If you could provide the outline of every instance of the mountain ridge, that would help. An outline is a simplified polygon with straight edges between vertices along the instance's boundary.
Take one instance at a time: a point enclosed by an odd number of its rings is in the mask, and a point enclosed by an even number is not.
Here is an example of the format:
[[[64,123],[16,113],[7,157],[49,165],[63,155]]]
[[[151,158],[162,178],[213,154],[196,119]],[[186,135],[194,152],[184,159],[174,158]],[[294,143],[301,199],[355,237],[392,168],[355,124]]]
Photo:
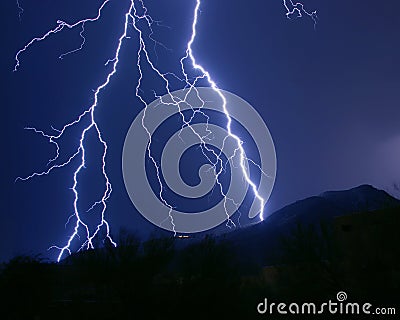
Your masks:
[[[347,190],[329,191],[297,201],[282,208],[269,215],[264,221],[223,235],[223,238],[233,243],[236,248],[241,254],[245,260],[252,261],[256,264],[262,263],[264,265],[277,262],[276,253],[282,236],[289,234],[294,227],[298,224],[306,225],[313,225],[318,228],[321,221],[331,223],[335,217],[362,212],[371,212],[386,209],[400,207],[400,200],[393,197],[386,192],[369,185],[364,184]]]

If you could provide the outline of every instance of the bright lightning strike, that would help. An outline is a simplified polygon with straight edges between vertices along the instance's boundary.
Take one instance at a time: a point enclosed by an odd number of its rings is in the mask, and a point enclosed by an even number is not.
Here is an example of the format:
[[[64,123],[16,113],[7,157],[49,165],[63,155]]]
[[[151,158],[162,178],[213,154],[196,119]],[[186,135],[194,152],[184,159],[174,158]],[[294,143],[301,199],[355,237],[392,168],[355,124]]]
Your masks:
[[[73,206],[74,210],[75,224],[74,230],[67,242],[63,247],[57,246],[50,247],[59,249],[58,262],[62,258],[65,252],[71,253],[71,245],[74,239],[79,236],[79,232],[82,228],[86,235],[86,241],[82,244],[81,249],[88,248],[94,248],[93,241],[101,229],[105,228],[106,232],[106,236],[115,247],[116,245],[110,235],[110,227],[105,217],[105,213],[107,206],[106,202],[111,195],[112,189],[106,170],[106,166],[107,144],[103,138],[99,127],[95,119],[95,114],[98,104],[98,95],[109,83],[111,78],[116,72],[117,65],[119,60],[119,55],[123,40],[126,38],[129,19],[129,14],[125,14],[126,21],[124,31],[120,37],[113,61],[112,71],[107,76],[105,80],[95,91],[93,104],[86,110],[75,120],[67,124],[60,130],[55,130],[57,134],[54,135],[48,134],[34,128],[26,128],[41,134],[45,138],[56,147],[56,153],[55,157],[49,160],[49,164],[58,161],[60,147],[58,141],[65,133],[67,129],[77,124],[82,122],[84,118],[89,118],[89,123],[83,130],[80,137],[78,149],[70,156],[68,160],[60,164],[54,164],[48,170],[41,172],[36,172],[24,178],[19,177],[20,180],[27,180],[35,176],[47,175],[53,170],[59,168],[64,167],[70,164],[72,160],[79,156],[81,160],[79,165],[75,170],[73,174],[73,184],[72,189],[74,196]],[[81,216],[78,206],[79,197],[78,186],[79,175],[85,167],[86,159],[85,141],[89,131],[95,131],[98,141],[103,145],[102,166],[102,173],[105,180],[105,189],[103,195],[95,204],[101,205],[101,220],[93,232],[89,231],[89,226],[85,223]],[[20,54],[27,50],[33,43],[44,40],[52,34],[60,32],[66,27],[70,29],[88,22],[98,21],[101,16],[101,12],[104,7],[110,0],[106,0],[101,6],[96,17],[82,20],[71,25],[59,20],[57,27],[51,30],[41,37],[32,39],[26,46],[17,53],[14,71],[16,71],[20,64],[19,58]]]
[[[96,114],[100,92],[106,88],[117,71],[121,50],[124,40],[130,38],[128,34],[129,26],[132,26],[138,36],[137,67],[139,74],[136,89],[136,96],[144,106],[142,125],[149,136],[149,143],[147,149],[147,153],[155,168],[159,186],[159,198],[170,209],[168,218],[176,235],[175,224],[171,213],[174,207],[164,197],[164,188],[160,175],[160,165],[153,156],[151,150],[152,142],[150,133],[146,126],[146,111],[148,104],[141,93],[142,80],[145,76],[142,67],[142,63],[146,63],[151,69],[164,83],[172,102],[168,103],[177,107],[182,119],[182,129],[187,126],[198,138],[202,153],[213,167],[215,180],[224,199],[224,205],[227,216],[227,227],[235,226],[226,209],[226,204],[230,200],[236,207],[240,206],[234,200],[229,198],[224,194],[220,177],[224,169],[223,161],[221,156],[222,150],[218,153],[206,145],[211,133],[207,128],[205,136],[198,133],[191,125],[195,115],[199,113],[206,118],[208,123],[208,116],[201,111],[202,106],[192,109],[193,115],[187,121],[179,105],[187,100],[179,100],[171,94],[170,77],[180,80],[189,91],[197,92],[195,86],[200,80],[205,79],[210,87],[217,93],[221,100],[224,113],[227,121],[226,126],[227,135],[224,140],[233,139],[236,145],[236,149],[229,159],[239,155],[241,170],[245,181],[251,186],[254,196],[259,203],[259,218],[263,220],[265,201],[258,192],[256,184],[251,180],[246,165],[248,161],[254,164],[261,170],[261,168],[250,159],[246,158],[243,143],[239,137],[231,131],[232,121],[225,97],[206,69],[197,62],[192,49],[196,36],[196,29],[200,10],[201,0],[197,0],[194,10],[191,36],[187,43],[185,55],[180,60],[181,70],[184,80],[170,72],[162,72],[151,59],[140,23],[145,23],[150,33],[147,37],[156,45],[162,45],[153,38],[153,24],[157,22],[151,18],[142,0],[130,0],[130,6],[125,15],[124,29],[119,37],[113,58],[108,60],[106,65],[111,64],[112,68],[101,85],[94,92],[94,103],[75,120],[66,124],[61,130],[53,128],[54,132],[50,134],[35,128],[26,128],[46,138],[56,149],[55,156],[49,160],[47,170],[40,172],[35,172],[26,177],[20,177],[16,180],[28,180],[34,177],[46,175],[56,169],[71,165],[73,159],[80,159],[79,165],[75,169],[72,176],[73,183],[71,188],[74,195],[73,207],[75,211],[67,220],[75,219],[75,226],[64,246],[51,246],[59,251],[57,262],[67,253],[71,254],[71,247],[74,240],[79,237],[82,229],[86,237],[80,249],[94,248],[93,241],[103,228],[106,232],[106,237],[115,247],[116,245],[110,235],[110,227],[105,217],[107,202],[112,192],[112,186],[106,171],[107,144],[96,121]],[[78,185],[80,175],[85,168],[87,160],[87,152],[85,148],[88,132],[94,132],[103,149],[102,160],[102,175],[104,179],[104,191],[100,199],[94,202],[88,212],[97,206],[101,207],[101,219],[92,232],[78,207],[79,197]],[[82,40],[80,46],[59,56],[61,60],[68,55],[79,51],[85,46],[85,24],[99,21],[102,15],[102,11],[110,0],[105,0],[100,7],[95,17],[83,19],[71,24],[58,19],[57,26],[41,36],[34,38],[16,53],[14,72],[20,67],[20,56],[26,52],[32,45],[66,29],[81,28],[80,35]],[[66,161],[59,163],[60,148],[58,140],[66,134],[68,129],[88,120],[88,124],[81,131],[79,145]],[[300,18],[303,13],[311,17],[316,24],[316,12],[308,13],[301,3],[283,0],[283,4],[286,9],[288,18],[295,14]],[[186,63],[199,74],[191,81]],[[155,93],[156,98],[162,97]],[[204,104],[198,95],[199,100]]]
[[[257,190],[257,186],[255,184],[250,178],[245,166],[246,159],[244,150],[242,145],[243,143],[238,136],[232,133],[231,125],[232,121],[231,117],[227,108],[227,102],[225,97],[219,89],[216,84],[211,78],[209,72],[205,70],[202,66],[197,63],[192,50],[192,45],[195,39],[196,35],[196,27],[198,19],[198,15],[201,2],[197,0],[192,27],[192,35],[188,43],[186,54],[181,61],[182,69],[187,80],[187,74],[184,72],[183,61],[189,57],[191,61],[193,68],[200,70],[203,76],[205,76],[211,87],[219,96],[221,98],[223,105],[222,105],[227,121],[227,126],[228,136],[234,139],[237,144],[237,148],[235,152],[239,151],[240,162],[240,166],[244,177],[247,183],[252,187],[254,195],[258,200],[260,204],[260,219],[263,220],[263,213],[264,209],[265,201],[260,195]],[[217,180],[222,171],[222,166],[220,170],[217,174]],[[221,190],[222,193],[222,187]]]

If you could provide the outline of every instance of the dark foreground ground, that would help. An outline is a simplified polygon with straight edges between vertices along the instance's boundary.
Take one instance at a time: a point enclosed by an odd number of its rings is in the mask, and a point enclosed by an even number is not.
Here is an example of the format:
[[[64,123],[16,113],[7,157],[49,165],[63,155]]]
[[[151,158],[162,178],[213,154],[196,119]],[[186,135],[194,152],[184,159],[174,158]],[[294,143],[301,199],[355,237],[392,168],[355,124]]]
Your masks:
[[[384,319],[396,319],[400,311],[400,252],[399,247],[400,209],[396,208],[373,212],[353,214],[339,217],[329,224],[312,225],[294,224],[290,232],[280,237],[279,246],[273,249],[278,262],[268,266],[259,263],[260,259],[252,259],[243,252],[243,246],[238,247],[224,237],[206,237],[196,240],[173,238],[156,238],[142,243],[128,232],[121,232],[117,249],[105,244],[103,248],[74,254],[60,263],[45,262],[38,257],[20,256],[2,265],[0,272],[0,290],[1,300],[0,319],[213,319],[245,319],[326,318],[341,319],[345,315],[331,315],[326,308],[322,315],[280,315],[276,309],[277,303],[314,303],[318,306],[325,301],[337,302],[337,292],[344,291],[347,295],[347,302],[371,303],[373,311],[377,307],[395,307],[397,315],[386,315]],[[257,307],[266,297],[270,303],[276,303],[273,313],[258,314]],[[366,317],[353,315],[352,319]]]

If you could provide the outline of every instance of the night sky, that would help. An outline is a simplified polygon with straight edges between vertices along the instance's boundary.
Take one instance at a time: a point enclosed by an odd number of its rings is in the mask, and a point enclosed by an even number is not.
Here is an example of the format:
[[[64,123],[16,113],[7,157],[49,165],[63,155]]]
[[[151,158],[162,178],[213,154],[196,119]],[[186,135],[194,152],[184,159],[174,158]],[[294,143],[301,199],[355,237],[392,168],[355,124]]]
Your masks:
[[[326,1],[304,0],[305,7],[318,12],[319,20],[315,31],[311,19],[287,20],[281,1],[261,1],[203,0],[194,48],[197,59],[209,71],[220,88],[230,91],[250,102],[261,115],[268,126],[275,143],[278,170],[274,189],[266,208],[267,215],[294,201],[329,190],[344,189],[367,183],[397,194],[393,184],[400,181],[400,112],[399,103],[400,79],[399,2],[394,0],[379,1]],[[13,1],[2,2],[1,54],[2,82],[2,178],[3,208],[0,217],[0,262],[17,254],[43,252],[53,260],[58,252],[45,250],[52,244],[63,245],[73,225],[63,226],[72,212],[71,168],[66,168],[27,182],[14,182],[15,178],[45,169],[47,160],[53,156],[54,148],[39,136],[24,130],[27,125],[50,131],[52,125],[59,128],[76,117],[93,102],[93,92],[110,70],[103,64],[112,57],[124,22],[123,12],[129,7],[129,1],[113,1],[105,8],[103,20],[86,26],[86,45],[83,50],[60,60],[58,55],[80,46],[79,28],[62,32],[30,48],[21,58],[21,68],[13,73],[15,53],[33,37],[41,35],[55,26],[58,18],[69,22],[95,15],[101,1],[43,1],[39,3],[21,0],[24,11],[19,21],[17,6]],[[110,147],[107,168],[113,187],[107,216],[115,235],[122,226],[144,237],[157,229],[135,211],[124,188],[121,170],[121,156],[124,139],[131,122],[142,107],[133,96],[137,79],[136,60],[137,39],[132,31],[131,39],[123,45],[118,72],[107,89],[101,93],[97,118]],[[156,27],[154,37],[171,50],[156,47],[159,67],[177,72],[189,35],[195,1],[174,0],[170,1],[147,1],[150,15],[164,26]],[[62,145],[71,151],[79,136],[72,131]],[[90,190],[97,185],[89,177],[82,181],[82,190]]]

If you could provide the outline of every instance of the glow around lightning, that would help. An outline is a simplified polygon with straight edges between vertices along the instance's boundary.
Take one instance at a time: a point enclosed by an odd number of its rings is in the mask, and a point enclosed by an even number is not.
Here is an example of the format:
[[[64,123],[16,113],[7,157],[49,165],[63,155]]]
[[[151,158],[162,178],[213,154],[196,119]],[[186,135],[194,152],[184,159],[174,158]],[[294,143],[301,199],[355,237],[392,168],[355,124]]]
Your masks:
[[[226,99],[206,69],[198,63],[193,52],[192,47],[196,37],[196,29],[200,10],[201,0],[196,0],[194,11],[191,35],[186,48],[186,52],[180,61],[183,78],[172,73],[159,70],[151,60],[144,36],[144,32],[138,23],[143,20],[150,31],[150,35],[146,36],[155,44],[161,44],[152,38],[154,21],[148,13],[142,0],[130,0],[130,6],[124,16],[125,20],[124,29],[120,35],[114,56],[107,61],[106,65],[111,64],[112,68],[101,85],[94,90],[93,103],[76,119],[68,123],[62,129],[55,129],[50,133],[31,127],[25,128],[39,134],[55,147],[55,155],[49,160],[47,170],[35,172],[28,176],[16,178],[19,180],[28,180],[35,177],[47,175],[54,170],[73,165],[73,160],[78,159],[79,164],[74,170],[72,176],[73,208],[74,212],[68,220],[74,219],[75,223],[73,231],[63,246],[51,246],[59,250],[57,262],[67,253],[70,254],[73,242],[84,232],[85,238],[79,250],[94,248],[93,241],[99,234],[101,230],[105,230],[107,239],[116,246],[110,234],[110,226],[106,219],[107,202],[112,192],[112,187],[106,170],[107,144],[102,135],[101,129],[96,121],[96,114],[100,92],[107,87],[117,70],[123,43],[125,39],[131,38],[128,34],[129,26],[132,26],[137,35],[139,45],[136,57],[136,62],[139,74],[136,89],[136,96],[143,103],[145,111],[148,105],[145,99],[141,94],[142,79],[146,76],[141,68],[141,63],[147,63],[156,76],[164,81],[166,92],[170,94],[172,104],[178,108],[182,119],[182,128],[188,126],[198,138],[203,154],[215,169],[215,180],[223,197],[225,202],[230,201],[237,205],[234,200],[227,198],[222,189],[222,185],[219,179],[224,167],[221,154],[206,146],[209,132],[203,137],[190,125],[196,113],[202,113],[208,120],[208,116],[201,112],[201,108],[193,109],[193,115],[188,121],[180,110],[180,103],[186,102],[177,100],[171,93],[172,89],[168,78],[172,77],[181,80],[185,87],[194,90],[196,85],[201,79],[205,79],[209,85],[220,97],[226,119],[226,127],[227,135],[225,139],[232,139],[236,140],[237,147],[232,157],[239,156],[241,170],[246,181],[251,187],[255,198],[259,203],[259,217],[263,220],[265,201],[258,193],[256,184],[252,181],[246,168],[246,161],[256,164],[252,160],[246,158],[243,143],[231,128],[232,121],[228,108]],[[97,206],[101,208],[100,220],[92,232],[85,221],[84,215],[78,206],[79,198],[79,177],[86,165],[87,153],[85,146],[87,142],[87,134],[94,131],[103,148],[102,159],[102,175],[104,179],[104,191],[99,199],[91,205],[90,210]],[[85,45],[85,24],[101,21],[102,12],[111,0],[104,0],[94,17],[80,20],[71,25],[59,19],[56,26],[43,35],[32,39],[21,49],[16,53],[14,71],[17,71],[21,64],[21,56],[36,43],[40,42],[62,31],[80,27],[81,46],[60,55],[60,59],[66,58],[67,55],[80,51]],[[58,141],[67,134],[68,129],[88,120],[88,124],[82,129],[79,140],[79,145],[64,162],[59,162],[60,148]],[[148,146],[147,152],[156,170],[159,186],[159,198],[171,210],[167,218],[174,227],[174,222],[171,213],[173,206],[164,197],[164,188],[160,175],[160,166],[152,155],[151,148],[151,136],[145,125],[146,112],[144,111],[142,122],[143,127],[149,135],[150,142]],[[316,22],[316,12],[308,13],[300,3],[283,0],[283,4],[286,9],[288,18],[295,13],[300,18],[303,12]],[[191,81],[189,75],[190,70],[200,73]],[[235,225],[227,214],[227,226]],[[208,154],[212,154],[216,161],[212,161]],[[155,93],[156,98],[161,96]],[[188,72],[187,63],[190,68]]]
[[[187,46],[186,55],[181,59],[182,70],[185,75],[186,81],[188,78],[183,66],[185,59],[190,58],[193,68],[199,70],[203,76],[205,76],[211,87],[219,96],[221,98],[223,110],[225,114],[227,121],[227,127],[228,137],[232,138],[236,141],[237,145],[237,149],[235,149],[239,152],[240,162],[240,166],[244,177],[247,183],[252,187],[254,195],[258,200],[260,204],[260,219],[263,220],[263,213],[265,204],[265,200],[260,196],[257,190],[257,186],[255,184],[250,178],[248,173],[246,169],[245,163],[247,160],[245,156],[245,152],[242,145],[243,143],[238,136],[233,133],[231,127],[232,120],[228,111],[226,98],[218,88],[216,84],[212,79],[208,71],[205,70],[202,66],[197,63],[193,53],[192,46],[196,36],[196,28],[198,20],[198,15],[200,8],[201,1],[197,0],[196,6],[194,12],[194,17],[192,27],[192,34]],[[218,182],[218,178],[222,171],[222,166],[219,172],[218,172],[216,177]],[[221,190],[222,193],[222,187]]]

